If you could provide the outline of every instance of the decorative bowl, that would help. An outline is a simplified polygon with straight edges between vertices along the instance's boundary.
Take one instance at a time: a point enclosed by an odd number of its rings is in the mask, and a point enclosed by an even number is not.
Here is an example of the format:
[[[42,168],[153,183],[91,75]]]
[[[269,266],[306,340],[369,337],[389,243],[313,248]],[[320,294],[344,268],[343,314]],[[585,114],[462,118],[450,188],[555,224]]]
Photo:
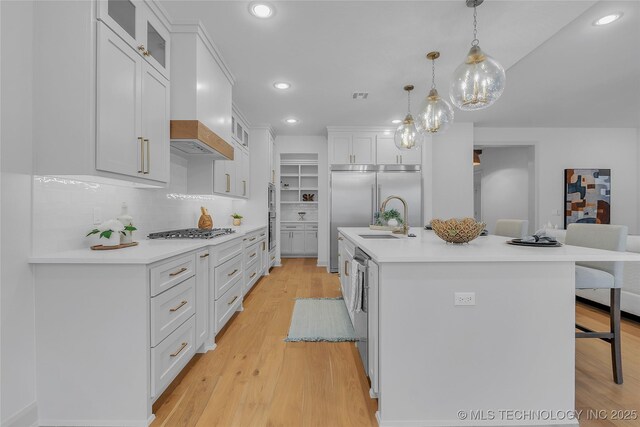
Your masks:
[[[431,226],[436,235],[447,242],[456,244],[467,243],[473,240],[479,236],[485,228],[486,224],[481,222],[477,222],[472,218],[465,218],[461,219],[449,219],[444,221],[439,219],[435,219],[431,221]]]

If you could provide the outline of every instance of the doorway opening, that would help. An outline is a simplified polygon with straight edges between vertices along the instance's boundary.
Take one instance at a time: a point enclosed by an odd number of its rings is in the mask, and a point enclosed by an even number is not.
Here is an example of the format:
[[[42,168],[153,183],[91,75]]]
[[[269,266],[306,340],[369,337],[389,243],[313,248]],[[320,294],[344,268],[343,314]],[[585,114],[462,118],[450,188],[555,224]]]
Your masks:
[[[493,233],[496,221],[500,219],[519,219],[528,220],[529,226],[528,233],[534,233],[537,225],[536,213],[535,180],[535,153],[533,145],[504,146],[497,146],[483,145],[474,147],[474,150],[482,150],[479,156],[480,164],[474,164],[474,215],[477,220],[485,222],[489,233]]]

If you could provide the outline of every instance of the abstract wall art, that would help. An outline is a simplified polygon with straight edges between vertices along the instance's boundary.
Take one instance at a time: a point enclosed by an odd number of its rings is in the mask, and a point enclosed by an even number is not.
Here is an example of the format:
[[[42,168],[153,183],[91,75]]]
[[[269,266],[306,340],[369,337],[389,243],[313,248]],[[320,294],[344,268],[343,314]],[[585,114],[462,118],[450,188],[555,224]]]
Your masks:
[[[611,169],[565,169],[565,216],[564,224],[565,228],[572,223],[581,223],[610,224],[611,184]]]

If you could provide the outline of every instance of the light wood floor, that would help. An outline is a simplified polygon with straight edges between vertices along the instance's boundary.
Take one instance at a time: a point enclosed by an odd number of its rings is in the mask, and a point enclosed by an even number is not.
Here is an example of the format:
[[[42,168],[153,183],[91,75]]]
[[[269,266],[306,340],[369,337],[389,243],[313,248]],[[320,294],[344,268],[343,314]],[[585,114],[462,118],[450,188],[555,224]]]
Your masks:
[[[218,426],[233,427],[256,426],[377,426],[374,416],[378,403],[368,397],[369,386],[353,343],[285,343],[295,297],[332,297],[340,295],[338,278],[315,266],[316,259],[290,259],[283,261],[283,267],[271,269],[271,275],[263,278],[244,300],[244,312],[237,314],[218,338],[216,351],[196,356],[153,407],[156,418],[151,427],[199,426],[204,427]],[[640,426],[640,420],[619,421],[586,419],[587,409],[604,410],[611,417],[611,410],[640,410],[640,326],[626,321],[623,327],[623,363],[625,384],[618,386],[611,380],[609,345],[599,340],[578,340],[576,362],[577,409],[584,411],[580,426]],[[597,328],[606,328],[608,318],[592,308],[581,305],[577,309],[577,318],[583,324]]]

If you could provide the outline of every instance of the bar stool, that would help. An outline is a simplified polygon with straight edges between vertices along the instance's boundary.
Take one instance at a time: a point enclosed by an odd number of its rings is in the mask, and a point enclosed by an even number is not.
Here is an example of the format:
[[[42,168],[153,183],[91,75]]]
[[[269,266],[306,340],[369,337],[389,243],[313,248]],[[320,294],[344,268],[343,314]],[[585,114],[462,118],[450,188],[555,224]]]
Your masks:
[[[598,338],[608,342],[611,346],[613,377],[616,384],[623,384],[621,352],[621,333],[620,329],[621,319],[620,301],[623,278],[623,262],[576,262],[575,281],[576,289],[610,289],[610,332],[597,332],[576,323],[576,329],[583,331],[576,333],[575,338]],[[568,226],[565,243],[569,245],[616,251],[625,251],[628,231],[627,226],[594,224],[581,224],[575,223]]]
[[[496,223],[494,234],[500,236],[516,238],[523,238],[527,235],[528,225],[528,220],[506,219],[498,219]]]

